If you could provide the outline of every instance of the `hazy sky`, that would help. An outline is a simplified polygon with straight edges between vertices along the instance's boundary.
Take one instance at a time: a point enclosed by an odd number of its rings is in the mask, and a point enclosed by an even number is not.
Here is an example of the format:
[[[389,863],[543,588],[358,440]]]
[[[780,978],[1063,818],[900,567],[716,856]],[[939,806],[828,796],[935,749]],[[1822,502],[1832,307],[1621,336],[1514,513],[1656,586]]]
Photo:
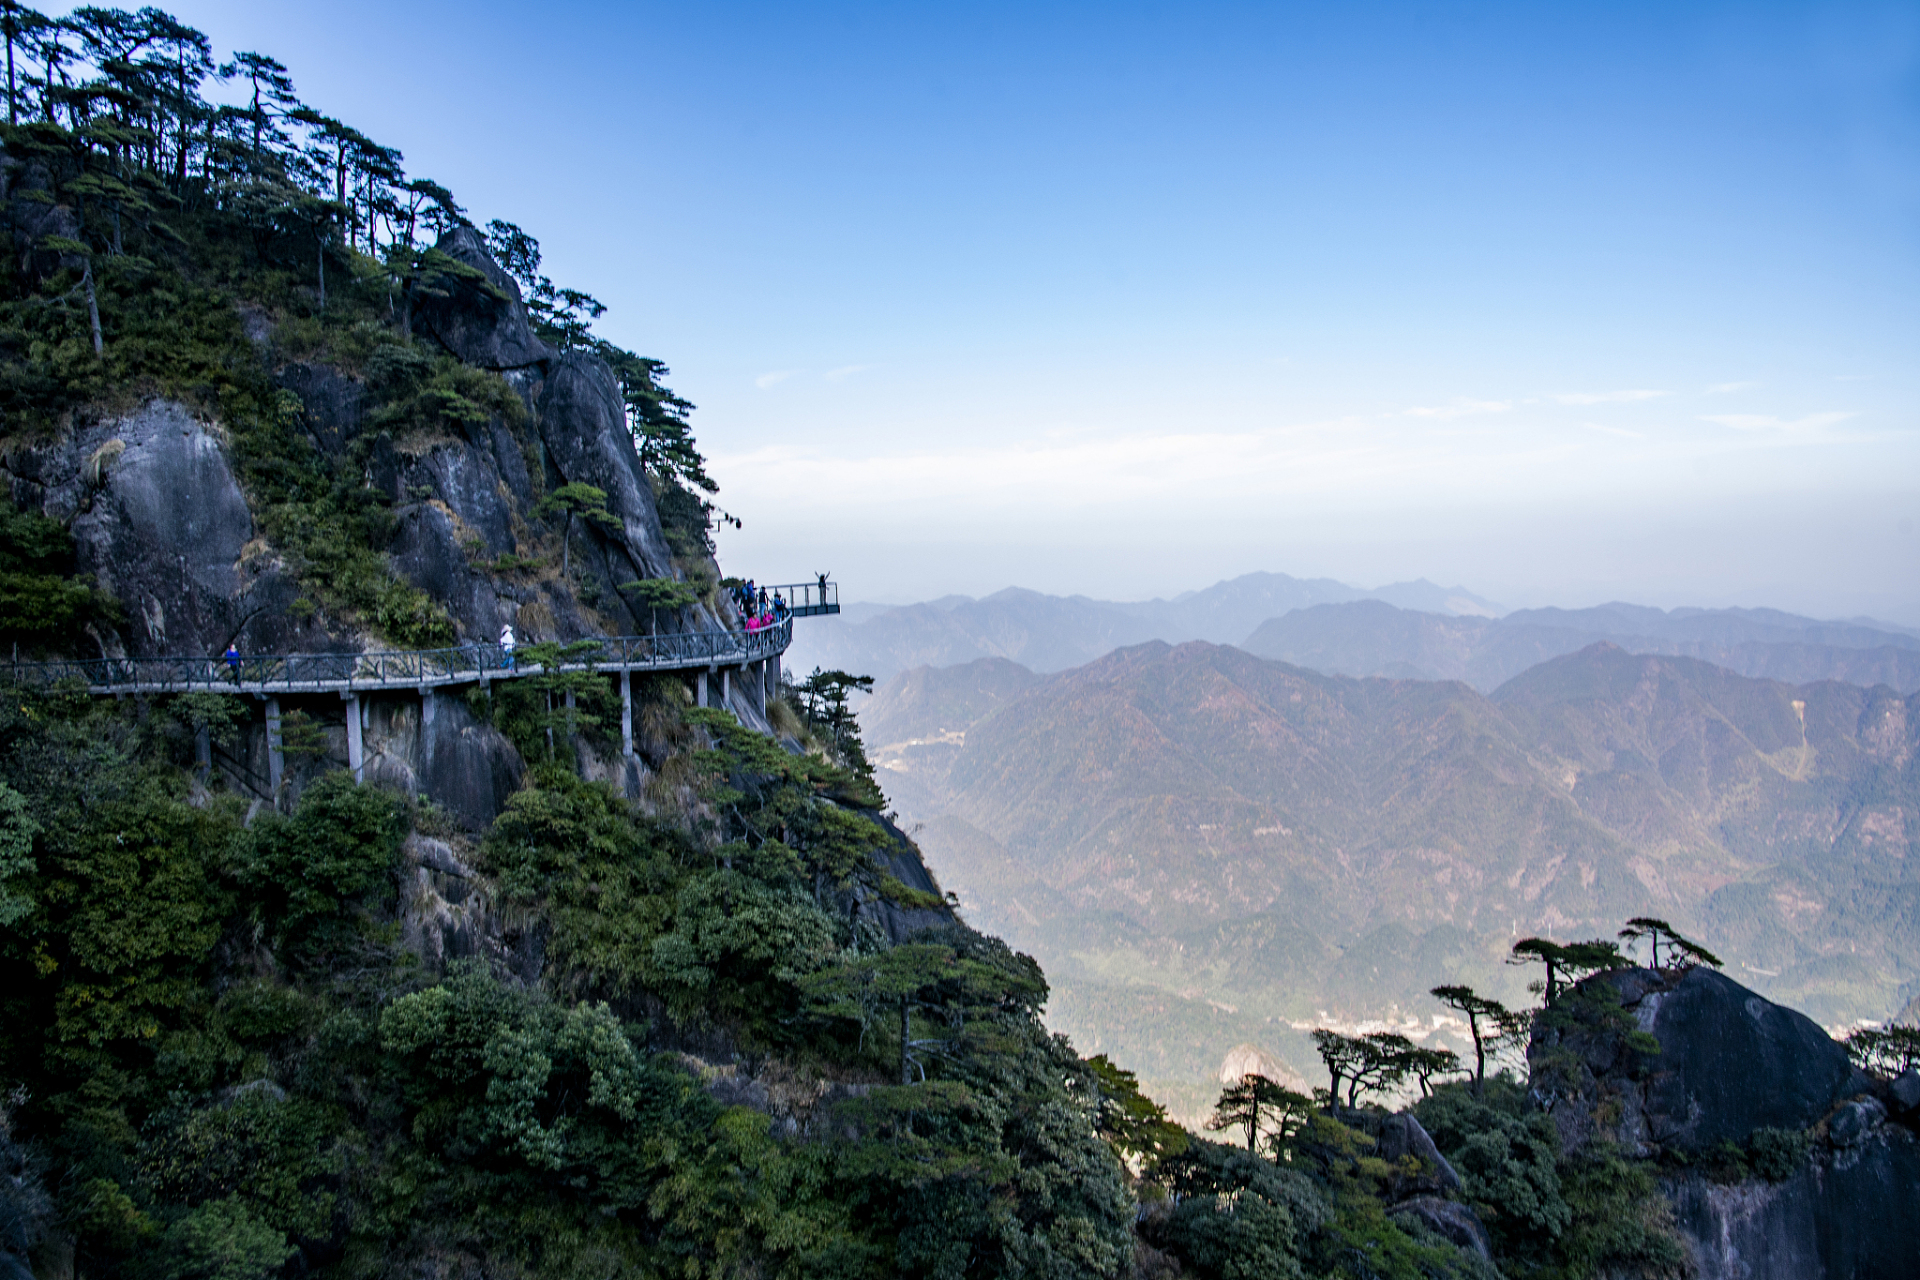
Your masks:
[[[908,600],[1017,585],[1124,599],[1171,593],[1258,568],[1377,584],[1424,575],[1511,603],[1758,604],[1920,621],[1920,5],[1611,4],[455,4],[183,2],[167,6],[229,48],[259,48],[288,62],[303,97],[405,152],[409,171],[450,185],[477,221],[504,216],[541,238],[551,274],[606,301],[605,334],[670,364],[740,530],[721,539],[727,568],[771,580],[832,570],[850,599]]]

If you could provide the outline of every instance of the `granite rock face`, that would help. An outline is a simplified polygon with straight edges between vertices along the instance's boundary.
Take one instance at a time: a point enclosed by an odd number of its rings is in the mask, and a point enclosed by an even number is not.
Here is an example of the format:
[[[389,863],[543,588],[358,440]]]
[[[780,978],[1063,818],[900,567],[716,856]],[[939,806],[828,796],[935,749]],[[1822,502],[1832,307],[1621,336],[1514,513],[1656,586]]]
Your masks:
[[[1600,996],[1610,991],[1632,1024],[1659,1042],[1658,1054],[1640,1054],[1625,1042],[1624,1027],[1588,1025],[1537,1034],[1528,1054],[1536,1095],[1549,1106],[1566,1150],[1576,1150],[1598,1137],[1616,1143],[1629,1155],[1648,1156],[1664,1151],[1699,1153],[1725,1142],[1741,1143],[1757,1128],[1803,1129],[1821,1120],[1840,1101],[1869,1087],[1841,1047],[1806,1016],[1773,1003],[1710,968],[1698,967],[1681,972],[1629,969],[1587,979],[1581,990]]]
[[[99,638],[109,654],[215,657],[231,642],[248,651],[326,650],[340,647],[300,623],[288,610],[299,591],[274,555],[254,545],[255,525],[217,429],[172,402],[154,401],[133,413],[74,431],[60,441],[10,454],[3,463],[13,502],[66,522],[74,538],[78,567],[119,600],[127,614],[119,634]]]
[[[1776,1185],[1753,1180],[1725,1186],[1694,1177],[1668,1183],[1667,1190],[1699,1280],[1905,1280],[1920,1274],[1920,1187],[1920,1143],[1907,1128],[1882,1124],[1858,1135],[1851,1144],[1833,1151],[1820,1151],[1792,1178]]]
[[[455,260],[482,273],[491,289],[450,276],[432,281],[433,288],[414,303],[413,323],[464,363],[493,370],[517,369],[541,364],[554,358],[554,350],[533,335],[518,284],[492,259],[478,230],[464,225],[444,234],[435,247]]]
[[[1487,1229],[1473,1209],[1466,1204],[1426,1195],[1411,1198],[1393,1206],[1388,1212],[1390,1217],[1398,1221],[1415,1223],[1464,1251],[1469,1252],[1491,1264],[1491,1239]]]
[[[1568,1151],[1596,1141],[1615,1143],[1628,1156],[1669,1156],[1680,1166],[1716,1151],[1746,1146],[1759,1129],[1804,1134],[1807,1157],[1783,1180],[1718,1183],[1697,1175],[1668,1177],[1663,1183],[1699,1280],[1893,1280],[1920,1275],[1920,1238],[1909,1225],[1920,1220],[1920,1143],[1908,1125],[1888,1120],[1903,1114],[1895,1082],[1874,1079],[1854,1068],[1845,1050],[1805,1016],[1766,1000],[1716,971],[1697,968],[1684,971],[1625,970],[1588,978],[1575,992],[1590,998],[1555,1007],[1575,1011],[1575,1026],[1538,1031],[1528,1053],[1534,1096],[1549,1108]],[[1641,1052],[1626,1041],[1635,1027],[1658,1041],[1659,1053]]]
[[[1668,1147],[1695,1151],[1708,1149],[1723,1141],[1741,1141],[1757,1127],[1800,1128],[1814,1123],[1838,1101],[1863,1085],[1844,1050],[1805,1015],[1770,1002],[1713,970],[1695,967],[1669,991],[1649,993],[1636,1013],[1662,1046],[1645,1093],[1649,1138]]]
[[[656,578],[666,575],[672,556],[660,526],[653,495],[628,430],[624,404],[615,374],[600,357],[574,352],[562,357],[554,364],[540,393],[539,426],[548,461],[564,483],[585,483],[606,491],[608,509],[621,519],[621,531],[604,539],[604,562],[613,585],[636,578]],[[576,537],[583,533],[584,522],[576,522]]]
[[[875,896],[859,902],[856,909],[859,916],[873,920],[893,943],[903,942],[922,930],[953,924],[955,918],[950,908],[907,908]],[[942,891],[909,839],[890,819],[877,813],[868,813],[869,817],[885,828],[893,841],[883,857],[884,871],[911,889],[937,895]]]

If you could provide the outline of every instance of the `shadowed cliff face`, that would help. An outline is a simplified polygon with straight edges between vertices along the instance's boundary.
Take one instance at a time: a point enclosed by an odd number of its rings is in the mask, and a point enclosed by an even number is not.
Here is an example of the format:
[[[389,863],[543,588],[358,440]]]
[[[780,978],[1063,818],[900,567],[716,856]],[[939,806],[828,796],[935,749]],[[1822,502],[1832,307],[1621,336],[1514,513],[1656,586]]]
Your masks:
[[[1528,1054],[1533,1095],[1548,1107],[1568,1152],[1602,1141],[1638,1158],[1664,1157],[1665,1189],[1701,1280],[1820,1280],[1827,1277],[1896,1280],[1916,1273],[1920,1256],[1910,1225],[1920,1219],[1920,1142],[1912,1128],[1920,1116],[1902,1100],[1913,1095],[1854,1069],[1845,1050],[1800,1013],[1775,1004],[1718,973],[1698,968],[1684,971],[1625,970],[1588,979],[1562,998],[1537,1029]],[[1712,1161],[1722,1152],[1754,1149],[1770,1139],[1794,1153],[1760,1177],[1712,1177]],[[1626,1043],[1627,1031],[1650,1033],[1659,1052],[1643,1052]],[[1707,1173],[1675,1172],[1705,1164]]]

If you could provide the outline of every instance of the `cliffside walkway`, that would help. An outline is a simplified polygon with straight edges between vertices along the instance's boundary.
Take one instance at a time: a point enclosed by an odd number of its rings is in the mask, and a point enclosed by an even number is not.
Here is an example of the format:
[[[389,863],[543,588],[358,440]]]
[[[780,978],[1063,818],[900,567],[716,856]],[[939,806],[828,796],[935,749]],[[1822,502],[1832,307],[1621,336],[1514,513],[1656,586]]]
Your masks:
[[[536,676],[549,669],[528,658],[525,645],[518,647],[513,665],[498,645],[474,644],[436,650],[243,656],[231,662],[222,658],[104,658],[8,664],[1,668],[13,683],[46,685],[77,680],[92,694],[240,693],[261,696],[301,693],[354,693],[384,690],[418,690]],[[551,670],[621,672],[707,671],[777,658],[791,644],[792,620],[749,633],[726,631],[595,638],[566,646],[568,661],[552,665]]]
[[[695,705],[709,706],[710,675],[718,675],[720,703],[731,700],[733,674],[756,673],[749,684],[764,718],[769,693],[779,686],[779,659],[791,643],[793,617],[838,615],[837,585],[823,578],[814,582],[763,587],[770,600],[777,594],[790,613],[779,622],[751,631],[718,631],[592,638],[563,646],[565,660],[544,666],[519,645],[512,658],[497,644],[472,644],[435,650],[170,658],[107,658],[0,663],[0,681],[46,687],[73,681],[95,695],[146,695],[200,692],[246,695],[265,701],[270,789],[277,795],[284,771],[280,699],[286,696],[335,694],[346,702],[348,764],[357,780],[363,776],[364,695],[382,693],[414,694],[420,698],[422,730],[433,721],[436,691],[443,687],[528,678],[550,672],[611,674],[619,677],[623,752],[633,754],[631,674],[681,672],[693,674]],[[203,767],[211,767],[210,745],[203,730],[195,747]]]
[[[445,685],[480,683],[538,675],[545,668],[526,658],[523,644],[514,663],[497,644],[472,644],[434,650],[268,655],[246,654],[233,661],[222,657],[84,659],[0,664],[9,683],[47,685],[77,680],[95,695],[213,692],[265,695],[410,689],[422,691]],[[778,658],[791,643],[792,618],[838,614],[837,584],[823,578],[811,582],[761,587],[769,599],[776,596],[788,607],[789,618],[756,631],[719,631],[591,638],[568,646],[568,660],[551,668],[561,672],[613,672],[716,671]]]

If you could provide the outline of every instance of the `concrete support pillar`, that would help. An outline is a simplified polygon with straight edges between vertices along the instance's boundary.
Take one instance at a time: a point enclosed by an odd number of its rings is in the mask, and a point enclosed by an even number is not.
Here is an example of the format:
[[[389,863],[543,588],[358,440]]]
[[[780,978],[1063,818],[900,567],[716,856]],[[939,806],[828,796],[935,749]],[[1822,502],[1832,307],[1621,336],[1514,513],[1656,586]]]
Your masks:
[[[265,712],[267,732],[269,783],[274,799],[277,804],[285,769],[280,703],[277,697],[266,698]]]
[[[723,709],[731,703],[731,668],[722,667],[720,671],[721,684],[720,705]]]
[[[631,673],[623,668],[619,673],[618,679],[621,702],[622,755],[631,758],[634,754]]]
[[[695,706],[700,707],[706,707],[708,700],[708,678],[707,673],[704,669],[697,672],[696,676],[695,697]]]
[[[758,709],[762,720],[766,718],[769,698],[767,678],[769,669],[768,660],[764,659],[757,664]]]
[[[347,739],[349,768],[356,783],[362,782],[364,767],[362,729],[362,699],[358,694],[346,693],[341,696],[347,701]]]
[[[422,775],[426,773],[432,762],[434,740],[433,726],[436,717],[437,701],[435,690],[429,686],[423,686],[420,690],[421,701],[420,758]]]
[[[767,696],[770,700],[778,697],[781,679],[780,655],[776,653],[771,655],[766,660],[772,678],[767,683]]]

